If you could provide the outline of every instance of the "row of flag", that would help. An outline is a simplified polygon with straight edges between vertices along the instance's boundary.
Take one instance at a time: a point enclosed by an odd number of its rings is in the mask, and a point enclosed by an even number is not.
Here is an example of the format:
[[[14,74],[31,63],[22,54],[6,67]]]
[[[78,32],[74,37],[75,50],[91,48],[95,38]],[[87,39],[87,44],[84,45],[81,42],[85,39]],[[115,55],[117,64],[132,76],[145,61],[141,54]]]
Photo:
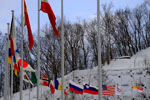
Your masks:
[[[79,94],[83,95],[81,94],[85,93],[94,95],[98,95],[99,93],[98,88],[95,86],[94,86],[87,84],[83,83],[83,85],[77,84],[74,82],[70,80],[69,83],[69,91]],[[54,80],[54,82],[53,81],[49,81],[48,77],[44,74],[43,73],[40,81],[40,83],[41,85],[49,87],[52,94],[56,93],[55,92],[55,90],[60,90],[62,89],[61,86],[60,82],[59,82],[56,77]],[[102,95],[111,95],[109,96],[121,95],[121,89],[119,85],[116,85],[115,87],[108,85],[102,85]],[[31,82],[29,78],[27,80],[29,81],[23,80],[25,81],[32,84],[32,85],[36,83],[37,82],[35,73],[33,71],[31,77]],[[142,86],[132,85],[132,89],[135,91],[139,92],[143,92],[143,88]],[[24,77],[28,77],[27,74],[24,73]],[[66,89],[65,91],[64,89],[64,94],[67,95]],[[54,84],[54,87],[53,85]]]
[[[88,94],[97,95],[99,94],[98,89],[97,87],[87,84],[81,85],[74,83],[76,82],[70,81],[69,82],[69,91],[79,94],[88,93]],[[24,81],[29,83],[33,85],[36,83],[37,83],[36,74],[35,76],[35,71],[27,62],[23,60],[23,79]],[[49,87],[52,94],[56,93],[55,92],[55,88],[57,90],[61,90],[61,85],[59,81],[55,78],[54,81],[54,87],[51,80],[50,82],[48,78],[45,74],[42,74],[42,79],[41,77],[40,83],[41,85]],[[115,94],[117,95],[121,95],[121,90],[119,86],[117,84],[115,88],[113,86],[107,85],[102,85],[102,90],[103,88],[102,93],[103,95],[107,95],[114,96]],[[139,92],[143,92],[143,88],[141,86],[133,85],[132,86],[133,90]],[[29,78],[25,71],[27,71],[31,72],[31,78]],[[21,66],[21,60],[19,57],[17,63],[19,64],[17,65]],[[16,69],[14,66],[14,70],[18,70],[16,71],[20,72],[20,67],[19,68],[17,67]],[[67,93],[68,92],[64,91],[64,94],[67,95]]]
[[[15,54],[17,49],[16,42],[16,31],[15,22],[14,15],[12,16],[11,27],[9,36],[9,40],[8,44],[9,42],[9,48],[8,46],[9,50],[9,54],[8,52],[9,55],[8,60],[9,64],[11,64],[13,60],[13,65],[16,66],[16,56]],[[52,27],[53,29],[53,30],[58,37],[60,37],[60,35],[56,27],[56,18],[52,9],[49,3],[48,4],[48,0],[41,0],[41,11],[44,11],[42,12],[47,13]],[[29,48],[31,51],[34,43],[34,41],[31,28],[28,14],[26,2],[24,0],[24,13],[25,25],[27,28],[28,34]]]
[[[143,92],[143,87],[142,86],[132,85],[132,89],[135,91],[139,92]]]
[[[99,93],[98,88],[94,86],[87,84],[81,85],[74,83],[76,82],[70,81],[69,86],[69,91],[71,91],[75,93],[81,94],[86,93],[94,95],[98,95]],[[115,88],[112,86],[106,85],[102,85],[102,90],[103,88],[102,93],[103,95],[107,95],[114,96],[115,94]],[[118,85],[117,87],[119,88]]]
[[[88,94],[97,95],[99,94],[98,89],[97,87],[87,84],[81,85],[74,83],[76,82],[70,81],[69,82],[69,91],[79,94],[88,93]],[[37,81],[35,73],[35,70],[33,69],[32,68],[28,63],[23,60],[23,80],[33,85],[33,83],[34,85]],[[50,88],[52,94],[56,93],[55,92],[55,88],[57,90],[61,90],[61,85],[59,81],[55,78],[54,81],[54,87],[51,80],[50,82],[48,78],[45,74],[42,74],[42,79],[41,77],[40,83],[41,85],[46,86]],[[116,85],[115,88],[113,86],[107,85],[102,85],[102,90],[103,88],[102,93],[103,95],[107,95],[114,96],[115,94],[117,95],[121,95],[121,90],[120,86]],[[143,92],[143,87],[135,85],[132,85],[133,90],[139,92]],[[30,71],[31,73],[31,82],[30,79],[26,73],[24,72],[26,71]],[[20,67],[21,65],[21,59],[19,57],[18,63]],[[67,93],[68,92],[64,91],[64,94],[67,95]],[[17,69],[18,73],[20,70],[21,69]]]
[[[12,11],[12,15],[11,26],[9,35],[8,40],[8,62],[13,68],[15,75],[18,76],[19,71],[20,73],[21,61],[23,58],[21,59],[19,56],[19,51],[16,44],[16,28],[15,24],[14,11]],[[60,37],[60,35],[56,27],[56,18],[52,9],[49,3],[48,4],[48,0],[41,0],[41,9],[39,9],[43,12],[48,14],[48,17],[50,21],[52,28],[55,34],[59,37]],[[20,77],[22,77],[24,81],[28,82],[33,85],[33,84],[37,82],[36,78],[35,71],[27,62],[23,60],[23,75],[20,75]],[[25,21],[24,26],[26,26],[28,34],[29,48],[29,50],[32,50],[34,43],[33,35],[32,34],[32,30],[30,24],[29,17],[27,9],[27,6],[25,0],[24,1],[24,23]],[[27,75],[26,71],[32,72],[31,73],[31,78]],[[51,88],[53,88],[52,84],[48,84],[51,89],[52,91],[53,89]],[[11,91],[13,88],[13,86],[11,85]],[[12,78],[14,77],[11,77],[11,81],[12,79],[13,80]],[[13,84],[12,82],[14,81],[11,82],[12,85]],[[58,90],[60,87],[59,85]],[[46,84],[45,82],[44,84]]]
[[[52,94],[56,93],[55,92],[55,90],[61,90],[62,88],[60,82],[55,78],[53,83],[53,81],[48,79],[48,77],[44,74],[43,73],[40,81],[40,84],[43,86],[49,87]],[[64,89],[64,94],[67,95],[66,89],[65,91]],[[54,85],[53,86],[53,84],[54,84]]]

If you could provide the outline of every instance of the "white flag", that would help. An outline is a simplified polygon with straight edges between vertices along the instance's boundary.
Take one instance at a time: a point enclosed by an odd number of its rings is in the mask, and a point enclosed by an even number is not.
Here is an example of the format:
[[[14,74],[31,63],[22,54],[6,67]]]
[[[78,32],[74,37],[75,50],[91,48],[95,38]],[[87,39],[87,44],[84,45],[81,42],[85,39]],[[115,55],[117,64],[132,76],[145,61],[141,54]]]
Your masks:
[[[117,95],[121,95],[121,91],[120,86],[116,85],[115,88],[115,94]]]

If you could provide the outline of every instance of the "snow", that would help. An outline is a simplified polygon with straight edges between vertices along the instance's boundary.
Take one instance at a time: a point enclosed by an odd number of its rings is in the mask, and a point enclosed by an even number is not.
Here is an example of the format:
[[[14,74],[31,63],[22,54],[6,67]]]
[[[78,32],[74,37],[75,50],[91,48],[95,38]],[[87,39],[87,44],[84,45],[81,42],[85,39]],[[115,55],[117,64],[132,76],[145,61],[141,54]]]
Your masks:
[[[117,69],[115,70],[119,69],[117,70],[124,69],[132,69],[143,68],[150,67],[149,64],[150,66],[150,55],[149,51],[150,53],[150,48],[148,48],[139,52],[135,55],[133,56],[129,59],[115,59],[111,61],[109,65],[106,64],[102,67],[105,69],[112,69],[114,70]]]
[[[126,59],[126,57],[121,58],[112,60],[109,65],[105,64],[103,67],[103,84],[115,86],[117,83],[121,88],[121,95],[112,97],[113,96],[103,96],[103,99],[106,100],[133,100],[132,97],[135,100],[150,100],[150,84],[149,86],[150,80],[150,48],[148,48],[139,52],[135,55],[131,57]],[[69,95],[65,96],[65,100],[75,100],[98,100],[98,96],[96,95],[92,95],[84,93],[83,95],[71,93],[68,89],[69,89],[69,80],[71,80],[78,84],[83,85],[83,83],[87,83],[93,86],[98,86],[98,72],[97,67],[95,67],[91,69],[82,70],[78,70],[74,71],[69,74],[65,76],[65,89]],[[47,87],[42,86],[41,93],[41,100],[60,100],[61,95],[61,91],[57,90],[55,90],[55,94],[53,96],[50,92],[49,88]],[[134,91],[133,92],[132,86],[133,84],[142,85],[144,89],[143,93],[138,93]],[[30,100],[36,100],[36,92],[37,94],[36,87],[31,90],[30,92]],[[23,100],[29,100],[29,94],[29,90],[24,90],[23,93]],[[13,100],[19,100],[19,93],[15,93],[13,97]],[[61,79],[57,79],[59,80],[60,83],[61,81]],[[0,99],[1,100],[3,100],[3,98]],[[145,99],[144,97],[145,95]]]

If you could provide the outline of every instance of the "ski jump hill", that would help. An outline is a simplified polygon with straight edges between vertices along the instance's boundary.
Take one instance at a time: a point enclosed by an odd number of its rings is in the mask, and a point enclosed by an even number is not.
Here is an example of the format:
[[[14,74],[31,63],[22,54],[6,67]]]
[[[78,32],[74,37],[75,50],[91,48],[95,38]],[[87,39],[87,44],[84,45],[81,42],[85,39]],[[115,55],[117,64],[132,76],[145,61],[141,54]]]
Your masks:
[[[112,60],[109,65],[105,64],[104,66],[103,64],[103,84],[113,86],[118,85],[120,86],[121,94],[122,95],[108,96],[103,96],[103,100],[150,100],[150,53],[150,48],[148,48],[146,49],[141,51],[134,55],[135,56],[129,57],[128,56],[117,58]],[[65,100],[98,100],[98,95],[93,95],[84,93],[83,95],[79,94],[76,94],[69,91],[69,80],[71,80],[78,84],[83,85],[83,83],[87,83],[89,84],[97,87],[98,85],[98,67],[93,67],[92,69],[80,70],[76,70],[65,76],[65,88],[68,95],[65,95]],[[61,91],[59,90],[55,90],[55,95],[51,94],[50,89],[47,87],[42,86],[40,87],[41,91],[41,100],[61,100]],[[36,87],[29,90],[29,89],[23,91],[23,100],[36,100]],[[140,93],[135,91],[132,89],[132,85],[138,85],[143,87],[143,92]],[[19,92],[13,95],[13,100],[19,100]],[[60,81],[61,83],[61,79],[57,79]],[[0,99],[1,100],[3,100],[3,98]]]

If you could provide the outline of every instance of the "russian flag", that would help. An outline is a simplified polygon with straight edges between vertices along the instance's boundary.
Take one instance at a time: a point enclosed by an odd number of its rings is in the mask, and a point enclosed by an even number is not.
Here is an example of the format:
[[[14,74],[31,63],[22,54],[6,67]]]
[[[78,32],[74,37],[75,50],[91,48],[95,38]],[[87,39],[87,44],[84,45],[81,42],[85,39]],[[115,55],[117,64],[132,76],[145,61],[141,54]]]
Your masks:
[[[69,86],[69,91],[79,94],[83,94],[83,86],[75,83],[72,81],[70,81]]]
[[[84,93],[93,94],[94,95],[98,95],[99,93],[97,88],[93,86],[86,84],[84,86]]]

